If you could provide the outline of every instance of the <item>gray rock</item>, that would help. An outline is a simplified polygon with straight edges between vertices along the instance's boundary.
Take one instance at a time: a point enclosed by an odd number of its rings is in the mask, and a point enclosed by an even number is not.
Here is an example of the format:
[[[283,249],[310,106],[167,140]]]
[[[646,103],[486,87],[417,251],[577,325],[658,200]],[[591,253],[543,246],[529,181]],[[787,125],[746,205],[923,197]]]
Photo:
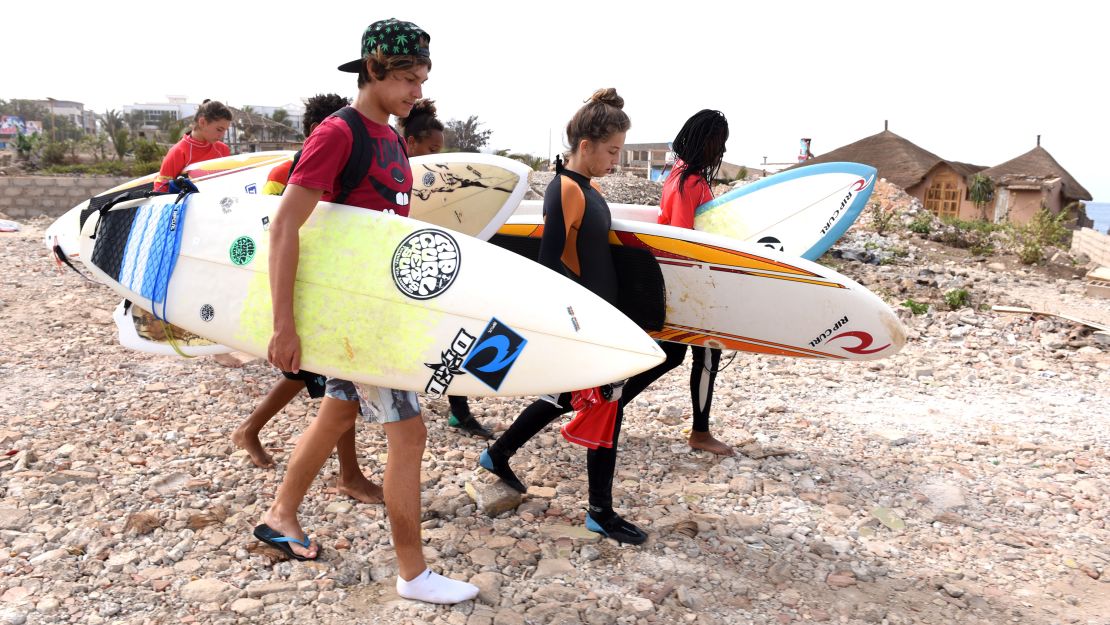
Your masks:
[[[467,493],[474,502],[480,512],[487,517],[496,517],[503,513],[516,508],[522,501],[522,494],[499,481],[492,483],[487,483],[471,480],[466,482],[465,488]]]
[[[653,613],[655,610],[655,604],[649,599],[637,596],[627,596],[621,599],[621,605],[624,612],[639,617],[643,617]]]
[[[679,586],[676,590],[676,597],[681,604],[687,608],[696,612],[704,610],[708,604],[701,592],[686,586]]]
[[[961,587],[951,583],[946,583],[942,585],[942,588],[947,595],[954,598],[959,598],[963,596],[966,591]]]
[[[182,598],[187,601],[199,603],[223,603],[232,597],[236,591],[232,586],[222,581],[209,578],[204,578],[187,583],[180,591]]]
[[[479,588],[479,592],[478,597],[480,601],[493,606],[497,606],[500,602],[503,576],[495,572],[482,572],[470,578],[469,582]]]
[[[190,478],[190,475],[180,472],[164,474],[151,484],[151,488],[159,494],[163,496],[168,496],[173,495],[183,489]]]
[[[917,489],[929,499],[929,507],[936,512],[959,509],[967,505],[963,489],[955,483],[934,481],[923,484]]]
[[[253,598],[240,598],[232,602],[230,606],[231,611],[244,616],[255,616],[261,613],[264,606],[263,601]]]
[[[540,560],[533,575],[533,579],[542,579],[552,577],[558,577],[572,573],[576,570],[574,566],[568,559],[560,558],[545,558]]]
[[[0,507],[0,529],[5,530],[10,530],[23,531],[30,519],[29,515],[26,511],[20,510],[14,508]]]

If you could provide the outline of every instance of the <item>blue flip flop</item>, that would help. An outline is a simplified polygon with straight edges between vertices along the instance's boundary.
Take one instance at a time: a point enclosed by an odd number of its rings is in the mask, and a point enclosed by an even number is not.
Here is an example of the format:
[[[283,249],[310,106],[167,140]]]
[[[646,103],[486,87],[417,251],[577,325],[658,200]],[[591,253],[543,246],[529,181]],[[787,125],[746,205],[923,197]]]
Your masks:
[[[254,529],[253,534],[257,539],[281,551],[290,557],[299,561],[304,561],[315,560],[316,558],[308,558],[300,555],[294,552],[288,543],[295,543],[307,549],[311,544],[310,539],[306,536],[303,541],[285,536],[270,527],[266,524],[260,524]]]

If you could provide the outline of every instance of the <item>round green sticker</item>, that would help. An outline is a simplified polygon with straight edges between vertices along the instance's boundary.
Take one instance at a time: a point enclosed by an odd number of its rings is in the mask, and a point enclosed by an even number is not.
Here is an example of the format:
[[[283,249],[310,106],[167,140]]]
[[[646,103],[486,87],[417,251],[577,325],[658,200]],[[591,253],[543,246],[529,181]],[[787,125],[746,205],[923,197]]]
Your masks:
[[[255,242],[251,237],[245,236],[240,236],[232,244],[230,250],[230,258],[233,264],[240,266],[245,265],[251,262],[255,255],[257,247]]]

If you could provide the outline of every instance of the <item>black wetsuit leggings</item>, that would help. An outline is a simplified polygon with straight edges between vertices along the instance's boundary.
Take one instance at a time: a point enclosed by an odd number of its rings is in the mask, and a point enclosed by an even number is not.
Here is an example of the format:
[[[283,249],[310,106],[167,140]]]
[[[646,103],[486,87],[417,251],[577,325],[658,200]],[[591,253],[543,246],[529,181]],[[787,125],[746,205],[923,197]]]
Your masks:
[[[624,387],[621,402],[625,405],[659,378],[682,363],[689,346],[692,353],[692,364],[690,381],[690,389],[693,411],[693,432],[708,432],[709,418],[711,408],[714,383],[721,356],[721,350],[670,342],[660,341],[659,344],[666,357],[665,361],[653,368],[631,378]]]
[[[560,394],[558,398],[559,405],[540,399],[528,406],[494,444],[489,447],[490,453],[507,458],[511,457],[529,440],[539,432],[562,415],[572,411],[570,392]],[[587,461],[589,502],[590,506],[604,512],[612,511],[612,486],[616,464],[617,449],[623,416],[623,400],[618,408],[613,435],[613,448],[600,447],[595,450],[587,450]]]
[[[465,396],[448,396],[448,400],[451,413],[459,419],[464,420],[468,419],[471,415],[468,403],[468,398]]]
[[[683,344],[659,342],[667,357],[663,363],[628,380],[623,388],[613,434],[613,447],[587,451],[587,466],[589,485],[589,505],[604,511],[612,510],[612,485],[615,472],[617,451],[625,406],[653,382],[684,361],[687,346]],[[557,406],[545,400],[538,400],[527,407],[489,449],[490,453],[509,459],[534,436],[562,415],[571,411],[570,392],[559,395]],[[713,385],[721,354],[720,350],[693,346],[694,365],[691,377],[691,394],[694,404],[694,431],[707,432],[711,404]]]

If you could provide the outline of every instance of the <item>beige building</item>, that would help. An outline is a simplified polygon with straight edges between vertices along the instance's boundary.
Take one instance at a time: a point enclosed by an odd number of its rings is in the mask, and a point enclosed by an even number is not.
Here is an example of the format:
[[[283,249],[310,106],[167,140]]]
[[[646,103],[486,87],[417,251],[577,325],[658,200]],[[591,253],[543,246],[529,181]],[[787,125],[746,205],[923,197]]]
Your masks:
[[[843,161],[863,163],[876,167],[879,176],[896,185],[921,201],[926,208],[938,216],[969,220],[986,218],[996,222],[1008,221],[1022,223],[1028,222],[1042,205],[1054,213],[1068,209],[1082,226],[1086,215],[1077,210],[1076,200],[1091,200],[1091,196],[1039,145],[1032,151],[994,167],[988,167],[943,159],[889,130],[884,123],[884,131],[839,148],[798,165],[798,167],[827,162]],[[995,188],[994,198],[980,209],[970,198],[969,185],[976,173],[990,178]]]

